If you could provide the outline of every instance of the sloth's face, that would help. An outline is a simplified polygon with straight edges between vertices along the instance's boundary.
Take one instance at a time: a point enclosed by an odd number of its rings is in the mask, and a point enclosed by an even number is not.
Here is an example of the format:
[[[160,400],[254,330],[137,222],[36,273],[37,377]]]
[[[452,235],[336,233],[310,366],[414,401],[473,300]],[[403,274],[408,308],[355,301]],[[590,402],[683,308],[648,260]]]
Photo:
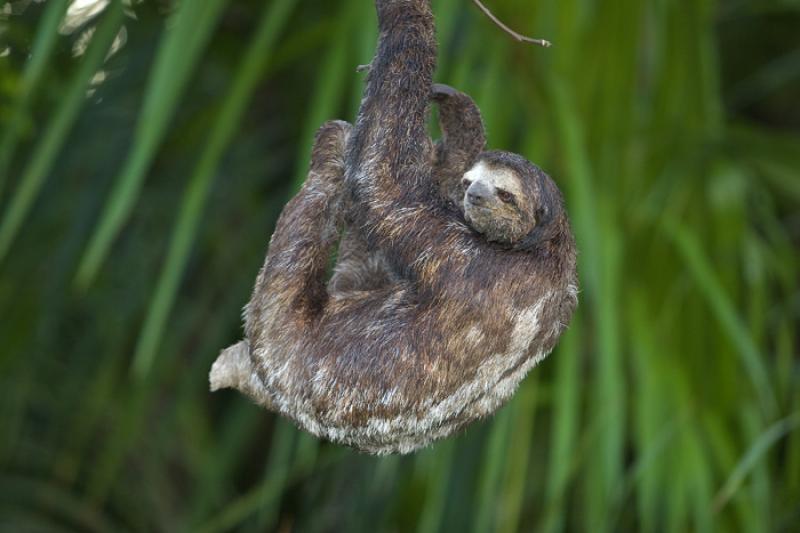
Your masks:
[[[520,172],[526,170],[514,168],[504,161],[506,154],[500,152],[488,153],[495,157],[482,157],[474,167],[463,175],[462,184],[464,193],[463,204],[465,218],[472,228],[484,235],[488,241],[513,244],[529,234],[536,224],[535,209],[536,211],[535,191],[523,178]]]

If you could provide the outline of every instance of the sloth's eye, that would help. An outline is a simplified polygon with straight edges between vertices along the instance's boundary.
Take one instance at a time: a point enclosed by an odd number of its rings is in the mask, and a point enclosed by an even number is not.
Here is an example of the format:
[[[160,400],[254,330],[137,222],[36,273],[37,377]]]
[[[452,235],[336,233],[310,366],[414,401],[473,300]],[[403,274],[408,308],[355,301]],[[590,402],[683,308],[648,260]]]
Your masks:
[[[507,191],[500,189],[497,190],[497,195],[500,200],[505,203],[511,203],[514,199],[514,195],[511,193]]]
[[[464,178],[461,182],[463,186],[465,189],[469,187],[471,184],[472,183],[470,179]]]

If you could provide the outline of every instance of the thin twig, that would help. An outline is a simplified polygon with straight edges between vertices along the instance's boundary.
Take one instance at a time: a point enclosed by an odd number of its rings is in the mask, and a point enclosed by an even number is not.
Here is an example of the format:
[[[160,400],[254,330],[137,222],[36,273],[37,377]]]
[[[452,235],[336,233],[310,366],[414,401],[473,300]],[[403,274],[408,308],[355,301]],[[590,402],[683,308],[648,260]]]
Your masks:
[[[473,0],[474,4],[491,20],[499,27],[518,41],[534,44],[545,47],[551,47],[552,43],[543,39],[535,39],[525,36],[514,31],[497,18],[480,0]]]

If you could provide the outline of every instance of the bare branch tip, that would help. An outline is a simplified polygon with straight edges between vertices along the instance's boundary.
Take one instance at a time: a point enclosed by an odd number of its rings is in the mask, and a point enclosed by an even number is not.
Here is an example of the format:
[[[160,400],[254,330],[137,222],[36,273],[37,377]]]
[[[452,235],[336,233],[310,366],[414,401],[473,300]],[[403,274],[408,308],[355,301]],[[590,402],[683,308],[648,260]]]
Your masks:
[[[522,35],[513,30],[501,21],[479,0],[473,0],[473,2],[492,22],[517,41],[538,45],[547,48],[551,47],[552,43],[543,39],[536,39]]]

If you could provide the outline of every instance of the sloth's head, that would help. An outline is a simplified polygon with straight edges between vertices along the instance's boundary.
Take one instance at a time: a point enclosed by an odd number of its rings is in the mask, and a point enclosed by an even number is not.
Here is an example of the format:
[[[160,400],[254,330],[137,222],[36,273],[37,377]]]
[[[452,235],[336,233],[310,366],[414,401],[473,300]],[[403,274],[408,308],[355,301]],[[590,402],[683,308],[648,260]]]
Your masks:
[[[555,186],[545,173],[522,157],[516,154],[498,151],[489,151],[482,154],[475,165],[462,176],[464,217],[473,229],[480,233],[489,241],[513,245],[521,242],[540,226],[548,222],[558,206],[553,194]]]

